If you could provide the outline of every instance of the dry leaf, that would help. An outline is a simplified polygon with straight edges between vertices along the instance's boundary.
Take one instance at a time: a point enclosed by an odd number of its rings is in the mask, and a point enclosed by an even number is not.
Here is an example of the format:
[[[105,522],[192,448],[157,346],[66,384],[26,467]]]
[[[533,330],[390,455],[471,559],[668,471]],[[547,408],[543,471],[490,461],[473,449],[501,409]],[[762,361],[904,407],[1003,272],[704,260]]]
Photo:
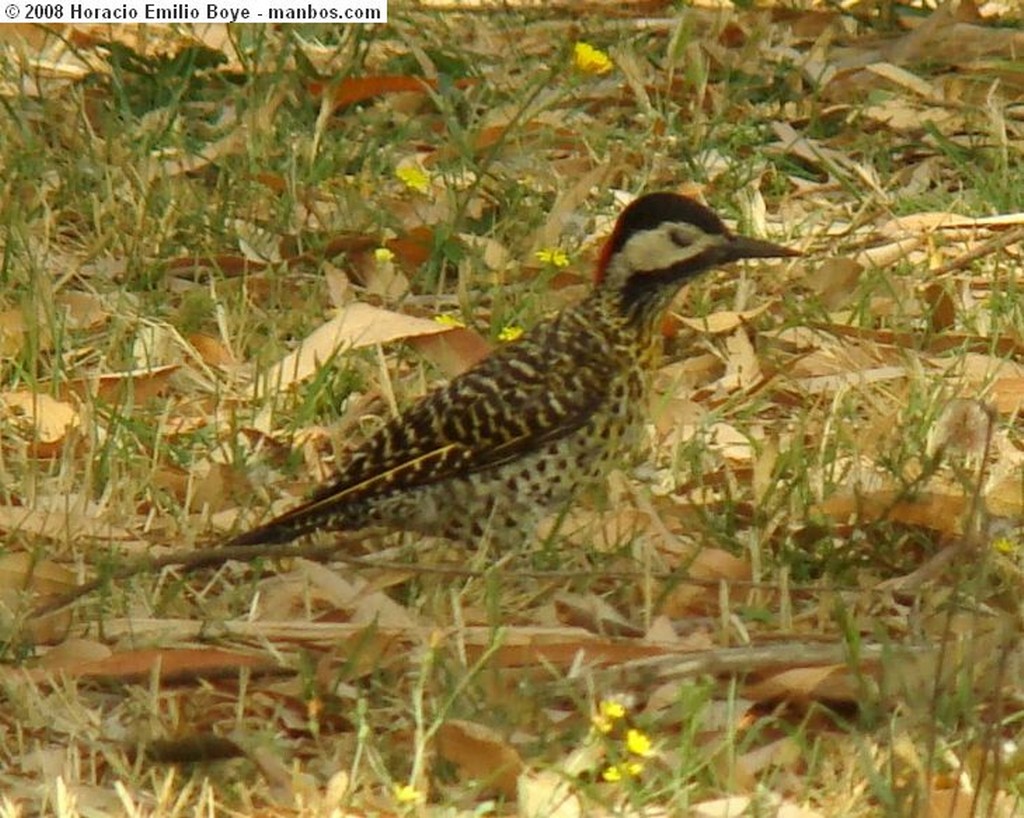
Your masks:
[[[460,720],[447,720],[437,731],[435,745],[440,756],[458,767],[462,778],[479,782],[489,789],[495,789],[504,797],[510,799],[515,798],[517,793],[517,780],[524,770],[524,765],[517,751],[493,731],[479,724]]]
[[[783,671],[754,684],[748,685],[744,690],[744,696],[754,701],[773,701],[777,700],[794,701],[825,700],[836,702],[857,702],[863,692],[862,687],[846,665],[832,665],[817,667],[799,667]]]
[[[720,334],[733,331],[741,327],[747,322],[760,315],[773,306],[774,301],[768,300],[757,307],[743,311],[720,311],[701,318],[691,318],[681,315],[677,317],[681,322],[695,331],[712,334]]]
[[[122,403],[129,394],[134,402],[141,404],[163,395],[169,389],[171,376],[181,367],[180,363],[163,365],[112,373],[100,373],[90,376],[71,379],[61,385],[61,394],[75,394],[84,399],[98,400],[105,403]]]
[[[431,335],[423,335],[408,339],[410,345],[444,373],[447,377],[452,378],[471,368],[489,355],[492,348],[489,342],[476,331],[465,327],[456,327],[447,332]]]
[[[237,677],[243,668],[254,669],[272,669],[277,667],[276,663],[266,658],[236,651],[223,650],[214,648],[168,648],[131,650],[115,653],[97,660],[86,660],[76,663],[70,662],[59,669],[64,675],[118,681],[144,681],[150,679],[155,671],[159,671],[159,678],[165,683],[178,683],[204,678]]]
[[[134,540],[133,536],[126,529],[83,514],[62,510],[33,509],[9,506],[0,506],[0,529],[10,534],[19,532],[37,537],[55,539],[62,542],[73,541],[82,537],[123,540]]]
[[[584,814],[580,798],[572,789],[569,781],[563,776],[550,770],[549,771],[525,772],[517,780],[517,815],[521,818],[580,818]]]
[[[70,403],[54,399],[48,395],[26,391],[0,392],[0,417],[23,435],[29,444],[31,456],[53,456],[59,452],[68,433],[80,426],[81,421],[77,411]]]
[[[338,355],[350,349],[376,345],[413,337],[445,333],[450,329],[434,321],[383,309],[359,302],[353,302],[345,307],[335,316],[310,333],[295,350],[269,369],[261,381],[259,394],[285,389],[310,377],[322,366]]]

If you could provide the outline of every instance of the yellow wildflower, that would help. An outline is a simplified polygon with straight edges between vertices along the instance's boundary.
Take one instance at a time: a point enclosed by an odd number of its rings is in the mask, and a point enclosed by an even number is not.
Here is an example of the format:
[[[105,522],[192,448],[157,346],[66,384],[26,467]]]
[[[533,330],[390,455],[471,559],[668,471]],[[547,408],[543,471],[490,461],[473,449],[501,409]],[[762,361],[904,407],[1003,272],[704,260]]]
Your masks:
[[[626,708],[621,702],[611,699],[603,699],[599,704],[597,714],[593,716],[592,721],[595,730],[603,734],[607,734],[611,732],[616,722],[624,718],[626,714]]]
[[[613,720],[618,720],[624,718],[626,714],[626,707],[622,702],[611,699],[601,700],[599,707],[601,714],[607,718]]]
[[[499,332],[498,339],[499,341],[506,342],[514,341],[523,335],[524,331],[522,327],[515,325],[510,325],[505,327]]]
[[[1013,554],[1018,550],[1017,546],[1010,538],[1003,536],[995,540],[992,545],[993,549],[1005,556],[1009,556]]]
[[[420,193],[427,193],[430,188],[430,176],[421,168],[414,165],[405,165],[396,169],[395,173],[398,178],[410,189]]]
[[[595,74],[603,74],[612,70],[614,64],[608,54],[585,42],[577,42],[574,47],[573,55],[576,68],[586,73]]]
[[[443,313],[434,316],[435,321],[443,326],[451,328],[464,328],[466,325],[461,319],[454,315],[449,313]]]
[[[563,268],[568,266],[570,262],[568,256],[563,250],[555,248],[547,248],[536,251],[535,258],[542,263],[550,265],[557,268]]]
[[[424,795],[409,783],[402,785],[396,785],[394,789],[394,796],[397,801],[402,804],[411,804],[424,800]]]
[[[632,728],[627,731],[626,738],[626,745],[627,749],[631,754],[642,757],[649,757],[653,754],[652,745],[650,739],[646,734],[639,730]]]
[[[374,259],[379,264],[384,264],[394,261],[395,255],[389,248],[381,246],[375,249],[374,252]]]
[[[607,782],[614,783],[621,781],[625,778],[635,778],[642,774],[644,767],[640,762],[633,761],[631,762],[623,762],[606,768],[602,773],[602,779]]]

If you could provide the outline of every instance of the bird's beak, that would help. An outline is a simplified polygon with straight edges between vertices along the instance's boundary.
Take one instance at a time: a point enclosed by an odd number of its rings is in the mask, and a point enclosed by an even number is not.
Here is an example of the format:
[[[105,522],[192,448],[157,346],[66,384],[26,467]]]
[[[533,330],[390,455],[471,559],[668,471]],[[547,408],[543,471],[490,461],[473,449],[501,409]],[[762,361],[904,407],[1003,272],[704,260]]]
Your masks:
[[[732,237],[730,241],[724,245],[725,263],[749,258],[765,258],[794,257],[803,255],[800,251],[763,240],[740,235]]]

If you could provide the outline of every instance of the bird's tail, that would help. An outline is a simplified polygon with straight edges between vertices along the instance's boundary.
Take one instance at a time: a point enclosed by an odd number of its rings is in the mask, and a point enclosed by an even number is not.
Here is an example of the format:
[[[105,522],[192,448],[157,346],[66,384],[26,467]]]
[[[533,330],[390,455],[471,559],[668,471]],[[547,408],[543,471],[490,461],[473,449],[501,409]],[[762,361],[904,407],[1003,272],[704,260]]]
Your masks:
[[[365,510],[363,504],[341,502],[336,494],[324,492],[324,496],[314,498],[257,527],[236,536],[226,542],[225,546],[281,545],[318,530],[352,530],[366,525]]]

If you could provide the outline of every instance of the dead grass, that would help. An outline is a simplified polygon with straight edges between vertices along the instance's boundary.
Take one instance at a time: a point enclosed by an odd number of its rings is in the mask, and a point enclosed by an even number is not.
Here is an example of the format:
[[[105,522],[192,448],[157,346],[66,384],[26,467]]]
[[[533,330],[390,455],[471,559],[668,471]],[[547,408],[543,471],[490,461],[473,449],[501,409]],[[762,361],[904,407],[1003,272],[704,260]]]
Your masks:
[[[527,12],[400,12],[383,28],[4,30],[0,298],[0,634],[0,815],[377,814],[1011,815],[1020,810],[1019,544],[1023,320],[1017,290],[1023,199],[1020,51],[1024,34],[1003,7],[964,3],[931,11],[891,4],[894,26],[832,8],[657,11],[630,5],[585,18],[556,8]],[[598,242],[628,195],[658,188],[699,194],[743,228],[805,249],[804,261],[723,272],[683,296],[668,332],[646,464],[613,480],[608,497],[552,523],[551,532],[516,555],[397,537],[359,537],[328,566],[323,551],[196,565],[231,530],[292,502],[331,471],[338,454],[416,396],[585,290]],[[607,52],[614,66],[597,74],[573,64],[578,40]]]

